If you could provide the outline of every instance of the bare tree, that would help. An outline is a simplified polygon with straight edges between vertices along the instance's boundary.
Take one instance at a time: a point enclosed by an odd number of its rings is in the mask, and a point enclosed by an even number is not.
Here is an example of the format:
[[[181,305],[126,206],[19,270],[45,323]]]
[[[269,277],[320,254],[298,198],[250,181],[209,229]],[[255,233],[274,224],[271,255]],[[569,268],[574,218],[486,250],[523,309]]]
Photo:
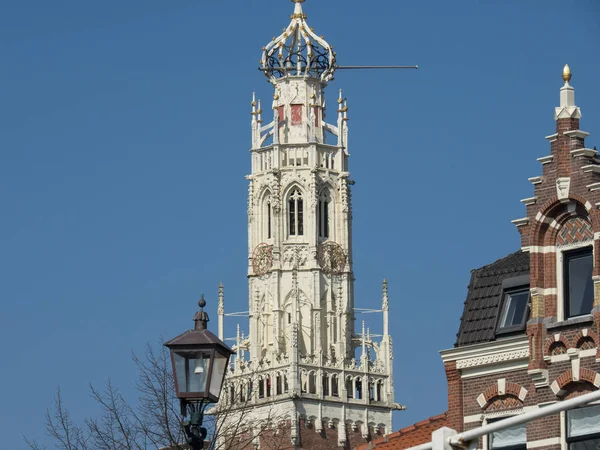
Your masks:
[[[138,393],[137,401],[133,403],[125,399],[119,390],[109,380],[103,390],[98,390],[94,385],[89,386],[91,398],[100,406],[100,416],[87,418],[80,424],[75,423],[63,401],[60,388],[56,392],[53,407],[45,412],[45,433],[53,439],[55,449],[64,450],[144,450],[153,448],[168,450],[187,450],[179,402],[175,395],[175,386],[172,374],[169,350],[161,345],[159,351],[147,343],[144,358],[132,355],[137,371],[136,389]],[[273,450],[288,447],[282,443],[284,434],[271,414],[258,420],[252,417],[252,396],[248,395],[241,401],[221,403],[207,413],[204,423],[209,433],[210,443],[205,443],[205,447],[213,450],[240,449],[252,449],[254,443],[264,435],[269,448]],[[47,450],[27,435],[24,440],[31,450]]]

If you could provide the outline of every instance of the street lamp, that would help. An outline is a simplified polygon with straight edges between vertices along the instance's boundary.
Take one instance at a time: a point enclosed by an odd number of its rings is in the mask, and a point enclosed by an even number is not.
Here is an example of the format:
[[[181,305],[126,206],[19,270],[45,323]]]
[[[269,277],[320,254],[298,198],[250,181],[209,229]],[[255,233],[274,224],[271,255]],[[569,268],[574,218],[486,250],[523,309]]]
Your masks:
[[[208,404],[218,402],[219,397],[230,357],[234,352],[217,337],[207,329],[208,314],[202,310],[206,304],[203,294],[198,303],[200,311],[195,314],[194,319],[195,325],[193,330],[187,331],[163,344],[170,349],[177,396],[180,400],[181,408],[181,413],[185,418],[189,412],[190,420],[183,423],[186,439],[192,450],[202,449],[207,430],[201,427],[204,409]]]

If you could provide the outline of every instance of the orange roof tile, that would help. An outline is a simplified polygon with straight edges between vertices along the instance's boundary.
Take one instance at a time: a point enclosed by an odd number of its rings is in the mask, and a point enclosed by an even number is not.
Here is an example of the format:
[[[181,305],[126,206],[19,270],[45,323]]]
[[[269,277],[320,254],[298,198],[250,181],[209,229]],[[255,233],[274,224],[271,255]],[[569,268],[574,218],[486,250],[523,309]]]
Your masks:
[[[375,440],[369,443],[363,444],[355,448],[355,450],[402,450],[407,448],[425,443],[430,442],[432,432],[448,424],[447,412],[442,414],[434,416],[414,424]]]

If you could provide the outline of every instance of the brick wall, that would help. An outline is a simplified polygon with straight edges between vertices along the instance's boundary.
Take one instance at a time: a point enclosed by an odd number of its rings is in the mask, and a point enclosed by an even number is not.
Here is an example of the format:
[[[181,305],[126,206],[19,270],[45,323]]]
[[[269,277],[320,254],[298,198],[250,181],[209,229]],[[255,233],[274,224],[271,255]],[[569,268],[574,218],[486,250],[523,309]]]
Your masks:
[[[461,377],[459,372],[456,368],[456,361],[444,363],[447,381],[448,403],[448,426],[457,431],[463,431],[463,407],[464,403],[463,396],[463,389]]]

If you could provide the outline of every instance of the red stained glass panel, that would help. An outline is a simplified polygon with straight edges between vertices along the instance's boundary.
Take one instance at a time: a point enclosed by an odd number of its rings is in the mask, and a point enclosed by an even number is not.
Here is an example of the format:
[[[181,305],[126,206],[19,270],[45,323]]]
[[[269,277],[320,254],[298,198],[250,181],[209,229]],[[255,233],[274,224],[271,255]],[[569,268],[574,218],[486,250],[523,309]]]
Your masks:
[[[291,125],[301,125],[302,123],[302,105],[291,105]]]

